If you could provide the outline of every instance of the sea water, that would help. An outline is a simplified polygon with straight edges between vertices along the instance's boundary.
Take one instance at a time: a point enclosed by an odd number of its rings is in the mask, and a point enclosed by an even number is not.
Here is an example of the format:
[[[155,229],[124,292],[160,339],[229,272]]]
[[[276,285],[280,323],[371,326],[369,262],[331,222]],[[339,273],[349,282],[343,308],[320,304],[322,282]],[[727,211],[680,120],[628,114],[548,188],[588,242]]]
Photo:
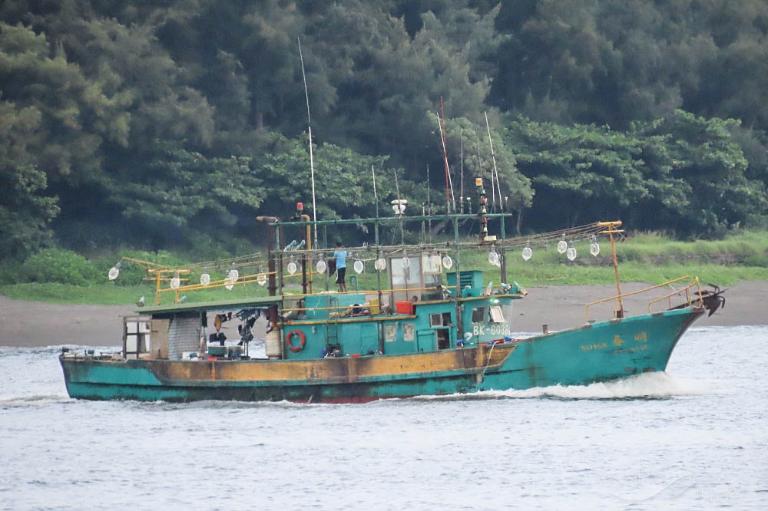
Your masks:
[[[350,405],[271,403],[201,402],[186,404],[76,401],[67,397],[57,357],[59,348],[0,348],[0,509],[202,509],[393,509],[477,510],[482,509],[768,509],[768,327],[693,328],[680,341],[666,373],[648,374],[612,383],[485,393],[469,396],[423,397]]]

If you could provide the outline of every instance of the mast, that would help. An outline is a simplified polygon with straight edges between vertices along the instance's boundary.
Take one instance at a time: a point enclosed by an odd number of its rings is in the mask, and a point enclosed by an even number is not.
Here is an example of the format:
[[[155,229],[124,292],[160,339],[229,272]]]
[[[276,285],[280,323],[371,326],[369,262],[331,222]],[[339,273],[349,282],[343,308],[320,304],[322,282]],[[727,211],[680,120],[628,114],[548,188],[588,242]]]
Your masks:
[[[375,214],[374,231],[376,250],[376,262],[381,256],[381,249],[379,233],[379,208],[374,165],[372,163],[371,167],[375,209]],[[380,310],[383,310],[383,298],[381,282],[381,271],[377,271],[377,292],[378,302]],[[378,332],[379,340],[379,349],[383,354],[384,348],[384,337],[380,322],[379,324]]]
[[[312,204],[312,210],[314,226],[314,245],[318,247],[317,220],[316,196],[315,189],[314,164],[312,138],[311,117],[307,83],[306,78],[303,56],[301,48],[300,37],[297,37],[301,66],[306,101],[308,124],[308,140],[310,160]]]

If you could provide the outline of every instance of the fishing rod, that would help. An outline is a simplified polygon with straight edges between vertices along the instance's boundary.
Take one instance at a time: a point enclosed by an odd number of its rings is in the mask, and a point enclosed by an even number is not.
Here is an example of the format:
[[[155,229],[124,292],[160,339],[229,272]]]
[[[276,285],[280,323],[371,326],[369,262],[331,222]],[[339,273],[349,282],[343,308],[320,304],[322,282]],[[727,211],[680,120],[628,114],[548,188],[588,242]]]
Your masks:
[[[446,206],[448,212],[455,211],[455,200],[447,152],[444,122],[444,102],[441,95],[440,102],[440,109],[437,114],[438,124],[441,142],[444,165],[444,178],[445,184]],[[452,203],[453,208],[450,207]]]
[[[487,130],[493,165],[493,169],[491,177],[492,184],[492,188],[494,188],[493,185],[494,175],[496,180],[496,184],[495,189],[498,190],[499,203],[500,211],[504,212],[503,202],[499,178],[496,162],[493,144],[488,119],[487,112],[484,112]],[[495,203],[495,197],[493,202]]]

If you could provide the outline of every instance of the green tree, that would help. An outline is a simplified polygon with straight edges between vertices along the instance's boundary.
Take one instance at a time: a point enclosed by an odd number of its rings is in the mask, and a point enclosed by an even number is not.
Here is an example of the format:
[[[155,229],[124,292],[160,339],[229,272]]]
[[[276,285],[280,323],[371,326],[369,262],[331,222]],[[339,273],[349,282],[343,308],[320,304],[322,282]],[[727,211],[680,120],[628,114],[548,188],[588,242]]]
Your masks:
[[[636,134],[644,139],[659,141],[659,136],[666,147],[665,170],[675,178],[683,181],[684,198],[675,207],[660,211],[667,224],[678,233],[689,235],[721,236],[730,228],[741,225],[755,212],[765,212],[768,207],[765,184],[747,176],[748,162],[742,150],[733,135],[733,130],[738,127],[738,121],[714,118],[708,119],[678,110],[672,115],[636,128]]]
[[[249,213],[254,216],[266,193],[261,180],[249,169],[250,160],[244,157],[208,158],[201,154],[167,145],[156,148],[154,159],[144,168],[132,169],[129,177],[117,175],[111,187],[115,191],[108,200],[118,206],[122,217],[135,226],[133,230],[140,236],[135,242],[143,242],[156,249],[172,244],[181,245],[194,243],[196,237],[206,235],[214,239],[230,238],[237,235],[236,229],[239,218]]]
[[[345,148],[329,144],[319,144],[314,151],[317,212],[321,219],[361,216],[373,216],[375,207],[374,202],[371,167],[378,173],[377,184],[377,193],[381,202],[394,196],[394,184],[391,178],[393,169],[386,167],[387,157],[364,155]],[[296,201],[303,201],[307,206],[307,210],[311,208],[310,162],[305,138],[288,139],[277,136],[270,146],[253,160],[253,168],[270,192],[264,201],[262,210],[265,215],[281,211],[293,212]]]
[[[0,196],[0,227],[4,240],[0,249],[0,260],[8,258],[22,259],[51,241],[50,223],[59,212],[56,198],[46,195],[47,187],[46,175],[35,166],[34,154],[30,152],[30,143],[35,140],[35,134],[39,127],[42,115],[35,107],[28,107],[20,109],[11,103],[3,101],[0,104],[0,188],[4,191]]]
[[[741,225],[755,212],[766,211],[767,204],[764,184],[747,176],[747,160],[732,134],[738,123],[732,120],[706,119],[680,110],[670,115],[648,123],[638,122],[627,132],[613,131],[606,127],[578,125],[566,127],[550,123],[539,123],[523,118],[512,119],[508,133],[509,144],[515,148],[519,169],[533,181],[536,195],[528,222],[537,228],[553,228],[565,221],[571,225],[601,219],[624,218],[633,228],[668,229],[686,236],[719,236],[729,228]]]

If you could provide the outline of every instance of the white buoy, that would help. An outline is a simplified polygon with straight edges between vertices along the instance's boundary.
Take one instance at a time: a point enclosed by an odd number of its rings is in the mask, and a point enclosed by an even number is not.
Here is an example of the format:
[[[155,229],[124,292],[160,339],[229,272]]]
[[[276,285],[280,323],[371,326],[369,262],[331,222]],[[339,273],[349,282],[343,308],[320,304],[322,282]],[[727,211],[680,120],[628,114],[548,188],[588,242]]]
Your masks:
[[[568,246],[567,242],[563,240],[560,240],[557,245],[557,252],[561,254],[563,254],[567,252]]]
[[[231,269],[228,273],[227,277],[225,281],[225,288],[230,291],[233,289],[235,284],[239,278],[239,272],[235,269]]]
[[[361,274],[364,270],[364,265],[363,261],[359,260],[357,260],[353,263],[353,267],[354,271],[358,274]]]
[[[325,273],[327,269],[327,265],[326,261],[321,259],[317,261],[316,266],[316,272],[320,274],[321,274]]]
[[[385,258],[379,258],[375,261],[374,266],[374,268],[378,271],[385,271],[387,267],[387,263]]]
[[[596,241],[591,243],[590,248],[590,254],[595,257],[599,255],[600,251],[600,247],[598,241],[597,243]]]
[[[202,273],[200,276],[200,285],[206,286],[210,284],[210,275],[207,273]]]
[[[533,252],[531,248],[529,247],[525,247],[522,251],[521,255],[523,260],[526,261],[530,260],[532,258]]]
[[[569,247],[566,252],[566,257],[571,261],[575,260],[577,256],[577,252],[575,247]]]
[[[256,278],[257,283],[261,286],[264,286],[267,282],[267,275],[264,273],[259,273]]]
[[[294,275],[298,270],[298,266],[296,262],[292,261],[287,264],[286,269],[289,275]]]
[[[442,265],[446,270],[450,270],[452,268],[453,264],[453,259],[448,255],[444,255],[441,260]]]
[[[495,248],[492,247],[488,254],[488,262],[492,265],[496,266],[500,266],[500,257],[498,253],[496,252]]]
[[[108,278],[111,282],[112,281],[117,279],[119,275],[119,270],[120,269],[115,266],[110,269],[108,273]]]

